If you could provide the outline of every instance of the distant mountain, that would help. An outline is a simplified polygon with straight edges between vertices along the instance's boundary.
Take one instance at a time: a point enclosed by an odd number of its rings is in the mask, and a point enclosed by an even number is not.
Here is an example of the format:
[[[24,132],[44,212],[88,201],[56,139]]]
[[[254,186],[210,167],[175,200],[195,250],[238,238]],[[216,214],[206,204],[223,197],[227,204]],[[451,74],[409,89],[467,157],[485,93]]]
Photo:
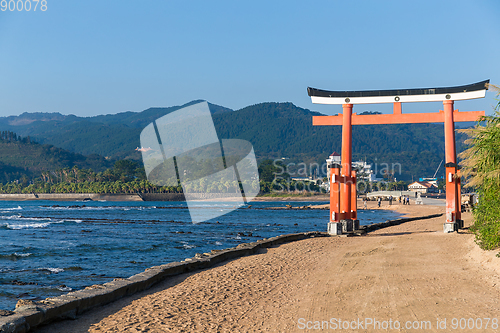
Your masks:
[[[68,150],[86,155],[97,154],[111,158],[120,159],[127,158],[140,159],[140,153],[133,150],[140,145],[139,136],[143,128],[154,120],[164,115],[184,107],[201,102],[201,100],[196,100],[183,105],[163,108],[150,108],[141,112],[126,112],[110,115],[102,115],[91,117],[79,117],[72,115],[63,115],[59,113],[24,113],[19,116],[0,117],[0,129],[12,131],[24,137],[29,136],[34,138],[37,142],[51,144]],[[212,114],[231,113],[231,109],[209,103],[209,107]]]
[[[334,151],[341,152],[341,126],[312,126],[312,116],[322,114],[297,107],[291,103],[263,103],[244,108],[229,114],[213,115],[215,125],[221,138],[239,138],[247,140],[253,143],[258,158],[284,159],[285,164],[305,162],[308,166],[308,173],[310,164],[315,162],[322,165],[327,157]],[[373,125],[353,126],[353,160],[365,160],[373,165],[380,177],[384,169],[396,169],[395,175],[398,180],[408,180],[432,176],[444,157],[444,126],[440,124],[402,124],[398,125]],[[457,133],[457,151],[462,151],[464,147],[465,134]],[[439,176],[444,173],[442,168]]]
[[[341,150],[341,126],[312,126],[312,116],[322,114],[298,107],[290,103],[262,103],[246,107],[236,111],[209,103],[215,126],[220,138],[241,138],[249,141],[254,145],[255,153],[259,160],[280,158],[287,163],[306,163],[317,163],[321,165],[332,152]],[[67,116],[56,113],[25,113],[16,117],[12,116],[0,118],[0,129],[14,131],[23,136],[30,136],[40,142],[47,143],[75,152],[86,155],[95,154],[113,158],[130,158],[139,160],[142,156],[134,149],[140,145],[139,136],[142,129],[152,121],[166,114],[200,101],[193,101],[184,105],[164,108],[151,108],[141,112],[128,112],[90,117]],[[433,175],[444,156],[444,130],[442,124],[404,124],[402,125],[369,125],[353,127],[353,159],[374,163],[379,172],[388,166],[390,170],[394,163],[397,170],[401,164],[401,176],[396,169],[396,177],[401,180]],[[457,132],[457,151],[463,150],[464,135]]]

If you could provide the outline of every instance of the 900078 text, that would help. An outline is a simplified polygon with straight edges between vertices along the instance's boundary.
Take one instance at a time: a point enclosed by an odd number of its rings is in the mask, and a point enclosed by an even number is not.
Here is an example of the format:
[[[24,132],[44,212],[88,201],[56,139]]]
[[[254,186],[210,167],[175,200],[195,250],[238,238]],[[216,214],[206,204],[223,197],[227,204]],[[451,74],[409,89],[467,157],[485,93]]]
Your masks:
[[[47,6],[47,0],[24,0],[26,1],[20,0],[0,0],[0,7],[1,11],[28,11],[47,11],[48,7]]]

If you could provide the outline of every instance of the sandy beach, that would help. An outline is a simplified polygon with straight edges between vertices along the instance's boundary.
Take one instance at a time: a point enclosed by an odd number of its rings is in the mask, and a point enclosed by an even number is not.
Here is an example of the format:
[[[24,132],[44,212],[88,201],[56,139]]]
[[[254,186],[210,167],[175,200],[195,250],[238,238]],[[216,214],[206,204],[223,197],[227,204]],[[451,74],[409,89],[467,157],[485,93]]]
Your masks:
[[[426,332],[443,331],[444,324],[449,332],[455,323],[459,326],[461,317],[471,325],[470,317],[477,328],[480,322],[483,328],[460,330],[466,332],[493,331],[494,319],[500,320],[500,258],[495,257],[496,252],[484,252],[473,242],[473,235],[466,230],[451,234],[442,233],[444,217],[433,219],[414,221],[376,231],[360,237],[325,237],[302,240],[263,250],[258,254],[229,261],[210,269],[181,275],[163,282],[149,290],[93,310],[74,320],[55,323],[39,328],[36,332],[282,332],[322,331],[333,331],[334,324],[341,325],[348,320],[350,328],[342,331],[365,332],[387,331],[383,326],[400,324],[400,331],[416,331],[415,326],[432,325],[420,330]],[[410,216],[419,216],[444,212],[444,206],[388,205],[384,202],[381,208],[392,209]],[[468,212],[464,216],[466,227],[471,223],[471,216]],[[367,326],[366,317],[375,321]],[[491,318],[486,330],[486,318]],[[369,208],[377,204],[369,201]],[[412,329],[404,328],[409,323]]]

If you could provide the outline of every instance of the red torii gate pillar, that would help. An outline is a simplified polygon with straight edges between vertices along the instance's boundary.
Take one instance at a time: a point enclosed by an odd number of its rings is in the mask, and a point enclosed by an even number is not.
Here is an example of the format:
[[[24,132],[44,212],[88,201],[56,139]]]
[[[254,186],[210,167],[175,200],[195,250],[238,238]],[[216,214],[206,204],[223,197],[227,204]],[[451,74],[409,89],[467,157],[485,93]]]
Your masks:
[[[481,116],[485,115],[484,111],[459,112],[453,109],[454,99],[461,100],[479,98],[484,97],[490,80],[486,80],[475,84],[455,87],[418,89],[365,91],[326,91],[308,87],[308,93],[314,103],[325,104],[342,104],[343,110],[342,116],[313,116],[313,125],[342,125],[342,148],[341,165],[336,164],[328,166],[330,170],[330,215],[328,227],[329,234],[336,235],[355,230],[360,226],[357,217],[357,200],[356,175],[352,168],[352,125],[419,123],[429,123],[444,122],[445,128],[446,172],[446,219],[444,226],[444,233],[456,231],[464,226],[461,217],[461,195],[460,174],[456,159],[454,121],[475,121]],[[401,102],[429,102],[432,101],[443,101],[444,111],[432,113],[402,114]],[[393,103],[393,114],[371,115],[352,115],[353,104],[371,104],[373,103]]]
[[[446,220],[444,228],[446,232],[456,231],[459,228],[463,228],[463,220],[461,220],[461,195],[460,172],[457,164],[456,157],[455,135],[453,101],[448,100],[443,102],[444,106],[445,147],[446,189]]]

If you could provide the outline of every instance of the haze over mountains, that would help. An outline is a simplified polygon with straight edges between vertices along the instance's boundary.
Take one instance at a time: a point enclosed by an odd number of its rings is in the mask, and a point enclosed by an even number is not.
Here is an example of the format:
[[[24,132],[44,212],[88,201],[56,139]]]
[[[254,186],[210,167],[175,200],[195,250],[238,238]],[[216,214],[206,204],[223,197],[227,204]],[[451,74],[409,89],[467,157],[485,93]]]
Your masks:
[[[297,107],[291,103],[263,103],[250,106],[236,111],[209,103],[215,126],[220,138],[238,138],[250,141],[254,147],[258,160],[284,158],[284,163],[322,163],[334,151],[341,152],[341,126],[312,126],[312,116],[320,113]],[[141,112],[123,112],[118,114],[89,117],[81,117],[56,113],[24,113],[18,116],[0,117],[0,130],[12,131],[23,137],[29,137],[40,143],[50,144],[72,152],[87,155],[97,154],[108,158],[108,160],[130,158],[139,160],[142,156],[134,149],[139,146],[139,135],[143,128],[154,120],[170,112],[200,101],[193,101],[184,105],[162,108],[150,108]],[[385,167],[382,163],[401,163],[401,176],[396,169],[396,179],[401,180],[409,180],[413,177],[432,176],[444,156],[444,132],[442,124],[405,124],[401,125],[370,125],[353,127],[353,159],[376,163],[379,170]],[[463,150],[464,135],[457,132],[457,151]],[[7,165],[14,166],[13,160],[0,156],[0,161]],[[93,167],[98,160],[94,157],[92,163]],[[444,172],[441,168],[439,175]]]

